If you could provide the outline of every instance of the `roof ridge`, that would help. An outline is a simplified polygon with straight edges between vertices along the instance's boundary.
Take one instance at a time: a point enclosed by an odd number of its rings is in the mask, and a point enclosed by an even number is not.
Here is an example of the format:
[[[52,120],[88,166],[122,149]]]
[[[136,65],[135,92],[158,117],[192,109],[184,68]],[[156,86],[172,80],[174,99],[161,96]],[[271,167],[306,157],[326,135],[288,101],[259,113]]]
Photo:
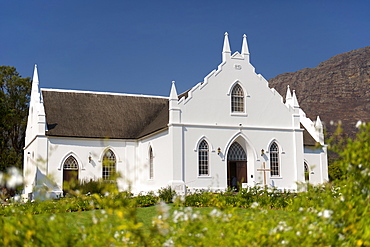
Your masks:
[[[167,99],[170,97],[166,96],[149,95],[139,94],[120,93],[114,92],[108,92],[90,91],[81,90],[63,89],[44,88],[39,89],[42,91],[67,92],[72,93],[96,94],[101,95],[110,95],[123,96],[140,97],[159,98],[163,99]]]

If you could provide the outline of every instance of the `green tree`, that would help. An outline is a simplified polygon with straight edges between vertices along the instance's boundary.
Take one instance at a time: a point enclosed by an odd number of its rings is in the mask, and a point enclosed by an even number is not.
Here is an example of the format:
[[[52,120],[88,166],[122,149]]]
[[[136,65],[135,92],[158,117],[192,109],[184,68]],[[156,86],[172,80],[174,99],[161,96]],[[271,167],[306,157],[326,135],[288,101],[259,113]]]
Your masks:
[[[21,77],[14,67],[8,66],[0,66],[0,80],[1,78],[0,91],[0,171],[4,171],[7,167],[14,166],[21,169],[23,161],[23,152],[26,124],[27,124],[28,106],[31,88],[30,77],[24,78]]]

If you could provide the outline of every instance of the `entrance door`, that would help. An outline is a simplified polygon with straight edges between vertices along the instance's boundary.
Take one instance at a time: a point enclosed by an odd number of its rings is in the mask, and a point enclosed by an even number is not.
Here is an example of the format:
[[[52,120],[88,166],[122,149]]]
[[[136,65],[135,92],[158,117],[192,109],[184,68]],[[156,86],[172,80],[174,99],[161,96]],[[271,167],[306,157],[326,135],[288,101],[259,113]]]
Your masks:
[[[247,183],[247,162],[245,161],[229,161],[228,164],[228,178],[227,176],[228,183],[227,183],[229,188],[232,188],[237,189],[237,187],[241,186],[242,183]]]
[[[78,165],[77,161],[73,156],[69,156],[65,161],[63,165],[63,189],[64,193],[68,190],[73,189],[74,185],[78,182]]]
[[[228,150],[227,175],[227,184],[229,188],[232,188],[237,190],[239,186],[243,183],[247,183],[247,157],[243,147],[237,142],[234,142],[230,147],[229,152]]]

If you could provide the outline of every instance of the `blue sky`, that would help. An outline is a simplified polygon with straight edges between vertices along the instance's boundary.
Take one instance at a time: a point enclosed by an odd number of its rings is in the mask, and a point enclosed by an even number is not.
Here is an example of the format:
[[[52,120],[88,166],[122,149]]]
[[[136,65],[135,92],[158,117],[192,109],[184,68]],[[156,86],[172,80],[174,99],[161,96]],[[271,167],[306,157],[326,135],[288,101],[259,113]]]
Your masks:
[[[220,63],[224,32],[228,31],[232,52],[240,51],[243,33],[247,34],[251,60],[257,72],[268,79],[285,72],[293,72],[306,67],[313,67],[335,55],[370,45],[370,2],[365,0],[349,1],[320,1],[316,0],[304,1],[248,1],[228,1],[174,0],[170,1],[80,0],[23,0],[16,1],[0,0],[2,10],[0,17],[0,64],[14,66],[23,77],[32,76],[34,64],[38,64],[40,87],[144,94],[169,96],[172,79],[176,81],[178,93],[185,91],[199,82]]]

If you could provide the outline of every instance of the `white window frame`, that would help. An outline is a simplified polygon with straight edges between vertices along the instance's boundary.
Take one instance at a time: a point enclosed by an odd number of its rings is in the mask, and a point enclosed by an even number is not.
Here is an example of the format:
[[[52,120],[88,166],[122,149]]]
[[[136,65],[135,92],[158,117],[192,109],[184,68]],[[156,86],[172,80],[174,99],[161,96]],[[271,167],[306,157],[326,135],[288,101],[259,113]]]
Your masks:
[[[269,154],[270,170],[271,168],[270,175],[272,177],[281,177],[281,163],[280,152],[280,148],[276,141],[273,141],[269,147]],[[270,149],[274,146],[272,145],[276,145],[277,150],[272,150]],[[276,158],[277,161],[274,161],[273,158]],[[277,170],[277,174],[272,174],[275,173]],[[276,162],[277,164],[277,165],[275,164]],[[271,157],[274,156],[276,157]],[[276,167],[278,168],[275,168]]]
[[[201,177],[209,177],[210,175],[210,166],[209,157],[210,159],[209,150],[209,143],[205,140],[204,139],[199,143],[198,148],[198,176]],[[207,149],[201,149],[201,146],[204,142],[207,146]],[[203,171],[204,169],[205,171],[205,172]],[[206,158],[205,160],[203,159]],[[204,163],[205,161],[205,165]]]

